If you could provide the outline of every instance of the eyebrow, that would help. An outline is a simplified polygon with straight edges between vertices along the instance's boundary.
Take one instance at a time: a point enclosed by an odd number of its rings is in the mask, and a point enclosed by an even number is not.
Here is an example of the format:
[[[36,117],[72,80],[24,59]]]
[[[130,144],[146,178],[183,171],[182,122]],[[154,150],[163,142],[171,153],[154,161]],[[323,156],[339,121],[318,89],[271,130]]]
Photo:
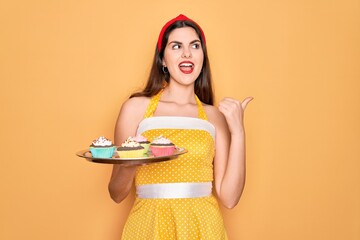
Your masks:
[[[176,41],[172,41],[168,43],[168,45],[171,44],[175,44],[173,43],[178,44],[182,44],[184,43],[174,40]],[[198,39],[191,41],[190,44],[197,43],[195,42],[200,42],[200,43],[202,42]]]

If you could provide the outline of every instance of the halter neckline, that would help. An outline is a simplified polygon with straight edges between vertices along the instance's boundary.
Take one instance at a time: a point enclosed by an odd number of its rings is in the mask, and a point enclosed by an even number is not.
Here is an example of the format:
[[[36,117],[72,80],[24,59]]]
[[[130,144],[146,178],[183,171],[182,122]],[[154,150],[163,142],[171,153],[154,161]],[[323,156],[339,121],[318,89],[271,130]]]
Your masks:
[[[154,117],[153,116],[154,112],[155,112],[161,97],[163,92],[163,90],[161,90],[161,91],[152,97],[145,113],[144,118]],[[208,120],[206,113],[202,104],[198,97],[195,94],[195,98],[198,109],[198,118],[204,120]]]

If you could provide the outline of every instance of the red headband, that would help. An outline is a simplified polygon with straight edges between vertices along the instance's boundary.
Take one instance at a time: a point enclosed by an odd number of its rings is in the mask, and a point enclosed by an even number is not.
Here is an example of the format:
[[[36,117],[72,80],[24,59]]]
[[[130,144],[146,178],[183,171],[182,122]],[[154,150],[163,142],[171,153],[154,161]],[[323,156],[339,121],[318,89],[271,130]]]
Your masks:
[[[170,26],[176,22],[179,21],[189,21],[195,24],[199,29],[201,33],[204,43],[205,45],[206,41],[204,33],[199,25],[194,21],[190,19],[184,15],[180,14],[180,15],[173,19],[172,19],[165,24],[161,30],[161,31],[158,38],[157,47],[159,52],[161,51],[162,45],[162,41],[165,33],[169,26]]]

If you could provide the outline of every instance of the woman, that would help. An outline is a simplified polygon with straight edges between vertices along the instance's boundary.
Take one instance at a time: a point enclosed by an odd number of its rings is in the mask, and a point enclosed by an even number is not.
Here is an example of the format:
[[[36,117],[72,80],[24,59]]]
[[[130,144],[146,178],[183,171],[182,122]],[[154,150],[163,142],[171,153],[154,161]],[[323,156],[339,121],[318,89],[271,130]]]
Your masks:
[[[189,152],[174,160],[137,167],[125,167],[115,164],[109,184],[109,191],[113,200],[119,203],[127,196],[134,181],[137,193],[134,205],[123,231],[123,239],[227,239],[223,222],[217,201],[229,209],[237,205],[243,190],[245,179],[245,135],[243,123],[243,111],[252,98],[247,98],[242,102],[229,98],[222,99],[217,109],[213,104],[213,96],[209,61],[207,56],[205,35],[199,25],[184,15],[180,15],[165,24],[159,35],[152,68],[146,87],[142,92],[134,94],[122,105],[115,129],[115,144],[119,145],[129,137],[141,134],[151,140],[160,135],[166,136],[176,145],[186,148]]]

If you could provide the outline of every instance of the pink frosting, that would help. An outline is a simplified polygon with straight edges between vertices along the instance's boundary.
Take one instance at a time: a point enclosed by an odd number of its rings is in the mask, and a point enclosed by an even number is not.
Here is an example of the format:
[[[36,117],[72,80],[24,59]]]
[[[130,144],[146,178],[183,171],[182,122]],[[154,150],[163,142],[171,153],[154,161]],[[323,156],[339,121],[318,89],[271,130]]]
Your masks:
[[[144,142],[148,141],[147,138],[141,135],[137,135],[136,137],[133,137],[133,141],[134,140],[137,142]]]

